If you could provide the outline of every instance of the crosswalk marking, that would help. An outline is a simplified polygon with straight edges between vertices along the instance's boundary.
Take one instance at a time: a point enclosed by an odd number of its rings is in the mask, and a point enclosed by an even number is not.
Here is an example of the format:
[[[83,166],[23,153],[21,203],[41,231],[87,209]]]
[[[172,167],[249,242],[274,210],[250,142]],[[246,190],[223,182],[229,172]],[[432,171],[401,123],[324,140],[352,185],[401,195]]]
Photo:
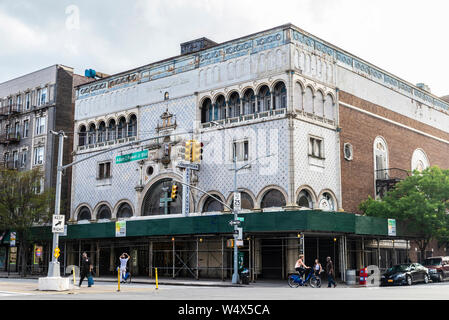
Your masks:
[[[11,296],[17,296],[28,295],[32,295],[32,293],[23,293],[19,292],[5,291],[0,291],[0,296],[6,297]]]

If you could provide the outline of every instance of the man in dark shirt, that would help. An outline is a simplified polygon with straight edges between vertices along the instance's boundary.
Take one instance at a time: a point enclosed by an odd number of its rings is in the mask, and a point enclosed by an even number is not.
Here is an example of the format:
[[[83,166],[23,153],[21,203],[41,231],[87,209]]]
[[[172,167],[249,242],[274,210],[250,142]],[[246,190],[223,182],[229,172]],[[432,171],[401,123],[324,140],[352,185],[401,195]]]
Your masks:
[[[335,289],[336,285],[336,284],[334,280],[334,269],[333,264],[330,257],[327,257],[326,271],[328,280],[328,288],[332,287],[331,286],[332,283]]]
[[[79,286],[80,288],[83,281],[83,280],[91,274],[93,266],[90,260],[87,256],[87,253],[83,251],[81,264],[80,271],[80,277]]]

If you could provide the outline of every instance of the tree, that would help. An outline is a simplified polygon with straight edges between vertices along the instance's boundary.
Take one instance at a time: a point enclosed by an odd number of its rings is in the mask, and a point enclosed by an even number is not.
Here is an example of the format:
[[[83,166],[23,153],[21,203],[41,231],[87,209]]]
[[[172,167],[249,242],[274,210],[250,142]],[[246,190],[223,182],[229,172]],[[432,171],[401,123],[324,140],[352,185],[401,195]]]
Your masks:
[[[28,171],[20,171],[4,169],[0,169],[0,230],[11,230],[16,231],[19,245],[20,260],[22,269],[22,276],[26,276],[26,266],[28,259],[31,227],[35,224],[49,222],[52,214],[53,192],[49,190],[42,191],[43,187],[41,183],[43,179],[43,175],[39,168]]]
[[[412,176],[410,176],[396,184],[394,189],[390,190],[384,198],[380,200],[375,200],[370,197],[359,205],[359,209],[366,215],[402,220],[406,223],[408,231],[419,235],[419,240],[415,240],[423,257],[428,244],[433,239],[443,242],[449,240],[449,170],[443,170],[436,166],[426,169],[421,172],[414,171]]]

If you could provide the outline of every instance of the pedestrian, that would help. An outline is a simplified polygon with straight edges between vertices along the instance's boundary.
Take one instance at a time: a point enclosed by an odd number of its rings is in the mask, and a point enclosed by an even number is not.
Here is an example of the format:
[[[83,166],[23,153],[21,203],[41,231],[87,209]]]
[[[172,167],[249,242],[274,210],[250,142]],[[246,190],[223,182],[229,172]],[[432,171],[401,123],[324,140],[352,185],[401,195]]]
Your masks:
[[[120,257],[120,268],[121,278],[121,282],[126,282],[126,280],[127,263],[130,258],[130,256],[126,253],[122,253],[122,254]]]
[[[92,277],[92,274],[93,266],[89,258],[88,257],[86,252],[83,252],[82,257],[81,265],[80,270],[80,274],[79,287],[81,287],[81,285],[85,277],[86,278]],[[88,287],[91,287],[91,284],[88,283]]]
[[[321,265],[319,261],[319,259],[315,259],[314,270],[315,276],[319,277],[320,275],[323,270]]]
[[[337,286],[334,280],[334,269],[333,264],[330,257],[327,257],[326,271],[328,280],[328,288],[330,288],[333,283],[334,288]]]

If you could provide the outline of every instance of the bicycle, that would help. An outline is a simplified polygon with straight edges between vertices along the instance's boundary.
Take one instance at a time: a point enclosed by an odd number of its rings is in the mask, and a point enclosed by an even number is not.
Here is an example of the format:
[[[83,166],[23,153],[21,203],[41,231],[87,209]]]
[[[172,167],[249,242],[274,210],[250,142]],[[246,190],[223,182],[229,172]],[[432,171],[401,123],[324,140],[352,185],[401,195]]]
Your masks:
[[[128,271],[126,271],[125,275],[122,279],[122,277],[120,273],[120,282],[122,282],[130,284],[132,279],[132,276],[130,272]],[[117,267],[116,271],[119,272],[121,272],[119,267]]]
[[[292,288],[296,288],[300,286],[304,286],[308,285],[313,288],[317,288],[321,287],[321,280],[319,277],[315,276],[314,271],[309,268],[308,268],[305,275],[305,279],[303,280],[299,274],[300,273],[295,273],[289,274],[288,279],[288,285]]]

